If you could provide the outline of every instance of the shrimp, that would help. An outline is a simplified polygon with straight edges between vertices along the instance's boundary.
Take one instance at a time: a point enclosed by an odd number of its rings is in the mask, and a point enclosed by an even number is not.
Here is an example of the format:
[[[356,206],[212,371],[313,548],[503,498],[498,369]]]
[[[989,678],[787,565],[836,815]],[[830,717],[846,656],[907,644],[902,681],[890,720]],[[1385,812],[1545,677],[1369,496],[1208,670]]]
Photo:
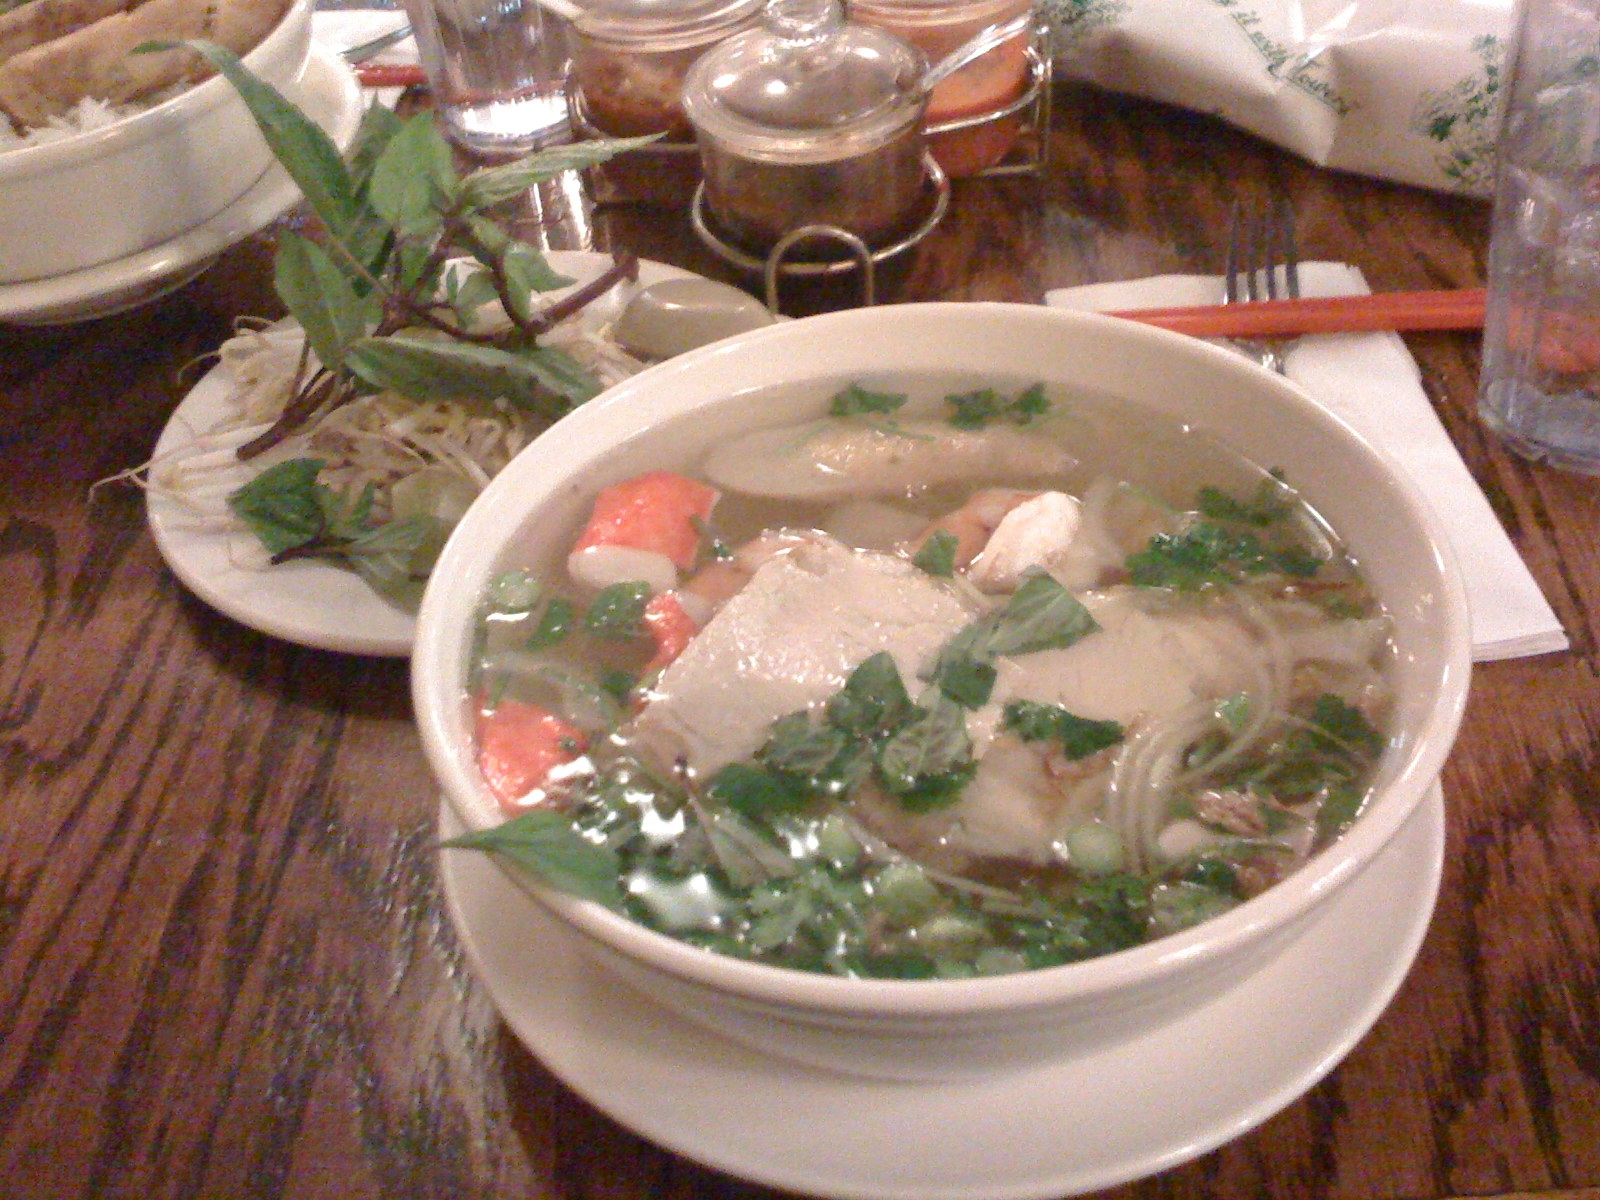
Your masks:
[[[975,491],[959,508],[932,521],[906,548],[912,554],[918,553],[935,534],[945,533],[957,538],[954,565],[957,569],[965,569],[978,557],[1006,515],[1038,493],[1014,489],[994,488]]]
[[[686,581],[681,590],[699,601],[708,609],[719,607],[744,587],[759,568],[772,558],[804,544],[817,541],[822,535],[806,531],[778,529],[766,531],[737,548],[730,558],[716,560],[703,567]]]

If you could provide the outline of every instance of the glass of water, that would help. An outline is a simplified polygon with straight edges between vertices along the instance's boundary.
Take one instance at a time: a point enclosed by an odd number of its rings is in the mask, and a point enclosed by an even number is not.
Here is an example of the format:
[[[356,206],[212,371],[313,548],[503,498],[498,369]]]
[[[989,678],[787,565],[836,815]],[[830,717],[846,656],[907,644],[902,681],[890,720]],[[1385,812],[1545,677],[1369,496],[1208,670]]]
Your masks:
[[[444,132],[467,150],[490,155],[520,154],[572,140],[567,97],[568,53],[565,22],[536,0],[404,0]]]
[[[1587,474],[1600,474],[1600,0],[1527,0],[1521,7],[1498,147],[1499,160],[1490,249],[1489,294],[1479,405],[1480,416],[1521,455]]]

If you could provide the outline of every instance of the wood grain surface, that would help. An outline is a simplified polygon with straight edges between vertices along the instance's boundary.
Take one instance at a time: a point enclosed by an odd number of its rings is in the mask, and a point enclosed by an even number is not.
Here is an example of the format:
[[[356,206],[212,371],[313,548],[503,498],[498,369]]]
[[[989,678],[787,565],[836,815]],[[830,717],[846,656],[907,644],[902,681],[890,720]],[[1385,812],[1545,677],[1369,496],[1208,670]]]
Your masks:
[[[504,1028],[472,974],[441,905],[434,840],[437,798],[411,722],[404,664],[301,649],[252,632],[196,601],[167,571],[148,534],[137,488],[95,483],[142,462],[198,368],[240,314],[272,315],[269,229],[177,293],[120,316],[62,328],[0,328],[0,1196],[17,1200],[278,1200],[702,1200],[776,1195],[655,1148],[565,1089]],[[1133,1200],[1270,1197],[1297,1200],[1600,1195],[1600,530],[1600,484],[1511,457],[1474,417],[1476,334],[1408,334],[1431,401],[1573,638],[1571,652],[1480,667],[1462,737],[1446,772],[1448,859],[1439,911],[1414,969],[1378,1025],[1325,1081],[1259,1128],[1194,1162],[1108,1193]],[[1042,177],[959,182],[945,224],[883,282],[885,297],[1038,301],[1047,287],[1173,271],[1220,270],[1231,201],[1286,195],[1299,215],[1302,254],[1358,264],[1377,290],[1481,285],[1487,220],[1483,204],[1321,170],[1196,114],[1065,88],[1056,97],[1051,163]],[[619,247],[726,279],[734,276],[693,237],[683,209],[610,205],[569,215],[552,243]],[[802,309],[848,303],[848,288],[794,297]]]

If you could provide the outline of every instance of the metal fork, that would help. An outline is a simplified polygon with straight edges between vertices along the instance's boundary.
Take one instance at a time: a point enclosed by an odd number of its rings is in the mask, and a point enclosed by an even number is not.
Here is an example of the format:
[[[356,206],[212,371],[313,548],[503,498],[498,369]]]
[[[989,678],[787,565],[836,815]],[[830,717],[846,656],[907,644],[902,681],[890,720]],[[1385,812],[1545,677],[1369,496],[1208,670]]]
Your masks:
[[[1286,200],[1278,199],[1261,212],[1248,212],[1237,200],[1232,207],[1224,279],[1224,303],[1300,298],[1298,254],[1293,209]],[[1283,340],[1237,339],[1235,345],[1262,365],[1278,373],[1284,373],[1289,342]]]
[[[341,55],[347,63],[354,65],[362,63],[412,35],[412,29],[410,23],[406,23],[357,45],[349,47],[341,51]]]

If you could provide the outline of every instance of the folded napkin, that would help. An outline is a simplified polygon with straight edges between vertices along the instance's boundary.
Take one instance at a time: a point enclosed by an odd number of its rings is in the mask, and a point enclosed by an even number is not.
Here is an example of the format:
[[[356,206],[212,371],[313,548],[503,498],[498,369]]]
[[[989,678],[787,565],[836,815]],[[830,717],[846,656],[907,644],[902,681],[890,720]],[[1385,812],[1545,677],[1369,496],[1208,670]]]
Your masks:
[[[1461,565],[1469,600],[1475,659],[1482,661],[1539,654],[1568,648],[1568,637],[1454,447],[1422,389],[1418,369],[1400,337],[1390,332],[1307,336],[1294,343],[1287,354],[1286,374],[1326,407],[1396,459],[1433,504],[1448,531]],[[1162,276],[1130,281],[1051,290],[1044,301],[1054,307],[1093,311],[1212,304],[1222,300],[1222,284],[1216,277]],[[1358,269],[1337,263],[1308,263],[1301,266],[1301,286],[1304,296],[1363,295],[1370,290]]]

